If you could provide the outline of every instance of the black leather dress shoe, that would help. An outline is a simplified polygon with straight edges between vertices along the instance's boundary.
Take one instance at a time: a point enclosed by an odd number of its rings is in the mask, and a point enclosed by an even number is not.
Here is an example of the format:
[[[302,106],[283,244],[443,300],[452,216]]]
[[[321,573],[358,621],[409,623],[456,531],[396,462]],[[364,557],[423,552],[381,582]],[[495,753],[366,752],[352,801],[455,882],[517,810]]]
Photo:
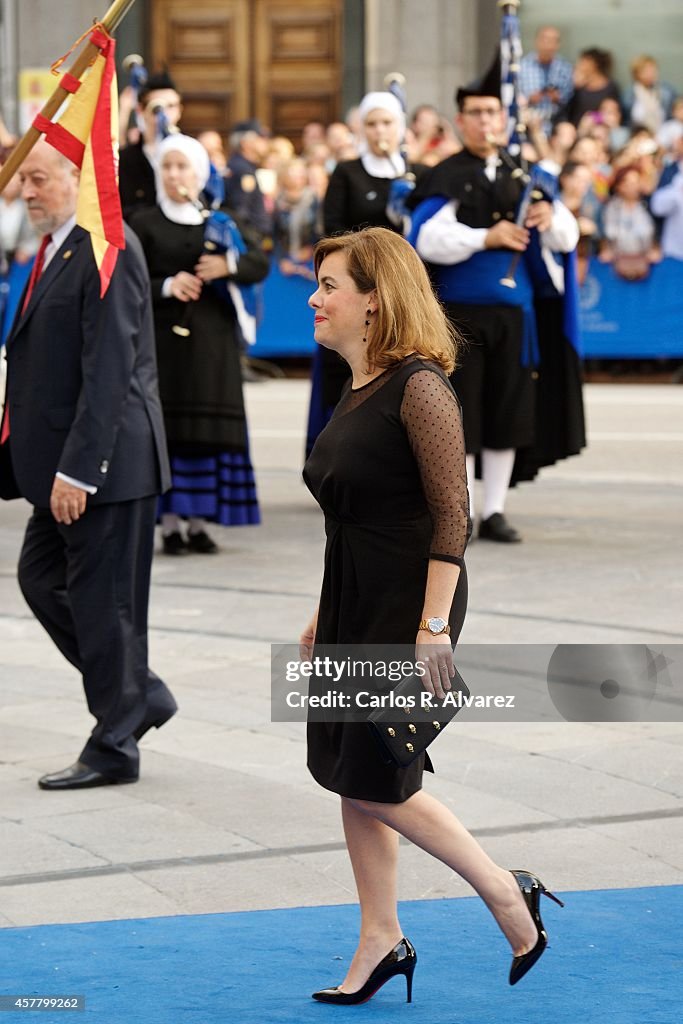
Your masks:
[[[40,778],[38,782],[39,787],[44,790],[68,790],[90,788],[108,785],[124,784],[138,782],[137,777],[116,777],[106,776],[78,760],[77,762],[68,768],[59,772],[48,774]]]
[[[480,539],[484,539],[502,543],[519,543],[522,539],[518,531],[509,524],[502,513],[495,513],[486,519],[480,521],[478,535]]]
[[[212,554],[217,553],[219,549],[217,545],[204,530],[188,534],[187,547],[190,552],[205,554]]]
[[[152,717],[145,719],[133,734],[136,741],[139,741],[150,729],[154,728],[159,729],[174,716],[177,710],[177,706],[159,713],[158,710]]]

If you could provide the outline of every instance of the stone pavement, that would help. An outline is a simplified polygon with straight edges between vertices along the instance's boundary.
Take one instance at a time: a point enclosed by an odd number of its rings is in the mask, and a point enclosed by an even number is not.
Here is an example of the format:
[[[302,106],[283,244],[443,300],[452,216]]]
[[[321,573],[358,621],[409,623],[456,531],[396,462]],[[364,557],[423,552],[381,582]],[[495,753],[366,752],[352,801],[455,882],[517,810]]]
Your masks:
[[[177,696],[182,711],[173,722],[144,740],[140,783],[68,794],[39,792],[36,777],[72,762],[91,726],[78,679],[32,618],[16,587],[15,566],[28,507],[19,501],[0,507],[0,923],[5,926],[351,902],[355,892],[342,841],[337,798],[315,786],[306,771],[304,725],[269,722],[269,642],[294,642],[315,605],[321,574],[323,539],[321,517],[299,478],[308,386],[305,381],[285,380],[247,386],[252,438],[264,520],[262,527],[217,531],[223,551],[216,557],[156,558],[151,603],[151,661]],[[683,388],[671,386],[590,385],[586,390],[591,445],[585,454],[545,471],[536,483],[519,487],[510,496],[508,512],[526,542],[510,547],[475,542],[468,553],[471,604],[462,640],[491,643],[623,643],[672,644],[682,642],[681,519],[683,492]],[[448,803],[502,865],[530,867],[556,890],[683,884],[683,723],[468,723],[456,721],[434,748],[437,773],[425,786]],[[400,898],[472,895],[467,884],[408,844],[402,852]]]

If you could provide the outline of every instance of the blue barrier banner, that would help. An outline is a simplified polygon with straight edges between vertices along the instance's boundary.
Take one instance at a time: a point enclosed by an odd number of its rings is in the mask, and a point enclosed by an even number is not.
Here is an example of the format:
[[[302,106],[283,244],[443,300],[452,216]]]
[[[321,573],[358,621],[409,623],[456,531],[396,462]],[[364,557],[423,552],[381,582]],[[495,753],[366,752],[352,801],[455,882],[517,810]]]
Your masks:
[[[643,281],[629,282],[617,277],[611,265],[592,260],[580,292],[580,317],[583,358],[683,358],[683,261],[668,258],[653,267],[648,278]]]
[[[249,347],[249,355],[259,358],[312,356],[316,346],[313,336],[313,312],[307,304],[307,300],[317,287],[315,282],[297,275],[289,276],[282,275],[274,259],[269,274],[262,286],[263,320],[258,324],[256,344]]]
[[[611,266],[592,259],[580,293],[580,313],[581,335],[584,358],[683,358],[683,261],[669,258],[654,266],[647,280],[630,283],[618,277]],[[284,277],[275,262],[263,285],[264,317],[257,330],[257,341],[249,353],[260,358],[311,356],[315,349],[312,312],[306,302],[315,289],[315,283],[298,276]]]
[[[12,326],[23,291],[29,279],[34,260],[32,257],[26,264],[13,263],[7,275],[0,276],[0,289],[2,289],[2,298],[0,302],[0,345],[4,345]]]

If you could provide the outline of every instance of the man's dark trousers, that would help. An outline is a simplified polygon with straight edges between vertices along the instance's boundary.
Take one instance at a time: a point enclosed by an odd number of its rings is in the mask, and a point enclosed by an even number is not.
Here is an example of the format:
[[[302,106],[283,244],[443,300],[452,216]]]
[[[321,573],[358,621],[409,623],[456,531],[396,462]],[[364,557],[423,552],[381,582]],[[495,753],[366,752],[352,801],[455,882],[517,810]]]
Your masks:
[[[159,719],[176,705],[163,682],[147,668],[147,611],[157,498],[152,496],[127,502],[89,507],[80,519],[68,526],[56,523],[49,509],[35,509],[28,523],[19,563],[19,583],[25,599],[60,651],[81,672],[89,709],[98,721],[78,760],[103,774],[121,778],[136,778],[139,770],[139,752],[132,734],[146,721]]]

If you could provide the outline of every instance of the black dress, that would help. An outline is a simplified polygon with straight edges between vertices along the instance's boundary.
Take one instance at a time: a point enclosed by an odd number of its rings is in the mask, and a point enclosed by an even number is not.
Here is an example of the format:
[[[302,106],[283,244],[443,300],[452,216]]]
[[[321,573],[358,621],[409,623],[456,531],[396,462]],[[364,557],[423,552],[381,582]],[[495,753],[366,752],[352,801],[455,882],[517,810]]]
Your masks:
[[[402,230],[388,218],[386,211],[393,179],[374,176],[366,170],[361,158],[338,163],[330,177],[323,204],[323,221],[325,236],[360,230],[367,227],[384,227],[398,233]],[[312,372],[312,389],[307,428],[306,453],[308,457],[318,435],[328,421],[340,397],[343,388],[350,375],[347,364],[334,352],[319,346],[314,352]],[[419,181],[429,168],[419,164],[410,164],[407,169]]]
[[[423,611],[429,558],[457,563],[461,570],[449,617],[452,642],[456,642],[463,624],[467,599],[467,580],[463,557],[470,531],[464,445],[459,405],[445,375],[434,365],[411,356],[358,390],[347,387],[330,421],[319,436],[304,469],[305,482],[324,511],[327,538],[316,644],[414,644]],[[420,789],[423,769],[434,770],[426,754],[404,769],[385,764],[367,725],[362,723],[308,722],[308,766],[315,779],[326,788],[347,797],[384,802],[401,802]]]

